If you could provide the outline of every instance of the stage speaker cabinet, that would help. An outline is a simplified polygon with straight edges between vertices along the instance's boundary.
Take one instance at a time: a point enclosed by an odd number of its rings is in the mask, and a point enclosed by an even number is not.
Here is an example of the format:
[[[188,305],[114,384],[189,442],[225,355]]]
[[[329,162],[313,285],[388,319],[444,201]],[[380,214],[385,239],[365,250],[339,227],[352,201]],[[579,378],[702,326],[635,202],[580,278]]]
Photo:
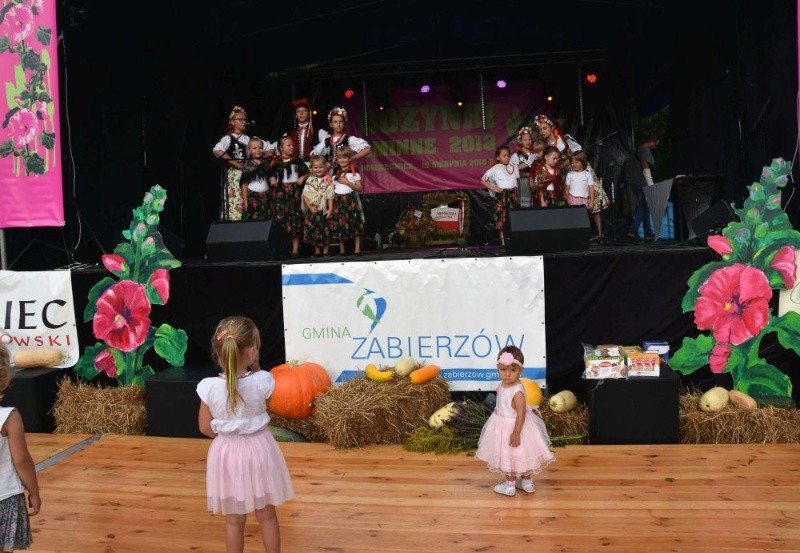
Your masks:
[[[510,209],[507,216],[506,235],[508,237],[507,250],[510,255],[534,255],[559,252],[588,250],[590,234],[589,219],[586,208],[582,206],[569,206],[567,207],[531,208]]]
[[[719,200],[697,216],[691,222],[691,226],[696,236],[704,243],[708,235],[717,232],[725,227],[728,223],[738,220],[730,205],[725,200]]]
[[[281,225],[271,220],[259,220],[257,221],[245,221],[212,223],[207,236],[206,245],[209,261],[266,261],[281,260],[288,257],[290,241]]]

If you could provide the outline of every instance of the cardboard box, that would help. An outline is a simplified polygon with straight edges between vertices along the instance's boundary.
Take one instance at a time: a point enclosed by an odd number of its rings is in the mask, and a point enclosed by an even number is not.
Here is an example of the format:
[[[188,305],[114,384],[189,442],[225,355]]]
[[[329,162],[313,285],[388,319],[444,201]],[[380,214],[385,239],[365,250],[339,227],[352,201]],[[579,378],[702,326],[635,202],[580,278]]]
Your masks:
[[[587,379],[605,379],[614,378],[612,379],[626,378],[627,375],[624,356],[615,356],[603,357],[592,354],[587,354],[584,359],[585,363],[585,369],[583,377]]]
[[[642,347],[645,352],[653,352],[658,354],[664,363],[668,363],[669,359],[669,355],[670,349],[669,344],[665,341],[642,341]]]
[[[633,353],[628,356],[627,360],[629,377],[637,376],[652,377],[658,377],[660,373],[660,358],[658,354],[654,352],[644,352],[640,353]]]

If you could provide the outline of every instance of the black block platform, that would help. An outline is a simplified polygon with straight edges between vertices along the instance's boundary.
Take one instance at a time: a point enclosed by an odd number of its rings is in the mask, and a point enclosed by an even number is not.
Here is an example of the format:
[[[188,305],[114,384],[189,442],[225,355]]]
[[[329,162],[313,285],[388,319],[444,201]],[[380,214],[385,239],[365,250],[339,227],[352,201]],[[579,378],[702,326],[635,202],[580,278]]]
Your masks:
[[[211,366],[201,366],[199,367],[173,367],[160,371],[145,382],[145,400],[148,420],[147,433],[154,436],[173,437],[203,437],[198,428],[198,413],[200,401],[196,391],[197,384],[204,378],[219,375],[219,369]]]
[[[36,368],[17,371],[11,385],[3,397],[3,405],[9,407],[16,407],[21,414],[26,432],[41,433],[51,433],[55,428],[55,421],[52,413],[52,409],[57,397],[58,387],[60,380],[66,374],[63,369],[51,368]]]
[[[633,377],[624,379],[586,380],[589,409],[589,443],[594,444],[667,444],[679,442],[679,394],[680,382],[677,374],[668,365],[661,365],[659,377]]]

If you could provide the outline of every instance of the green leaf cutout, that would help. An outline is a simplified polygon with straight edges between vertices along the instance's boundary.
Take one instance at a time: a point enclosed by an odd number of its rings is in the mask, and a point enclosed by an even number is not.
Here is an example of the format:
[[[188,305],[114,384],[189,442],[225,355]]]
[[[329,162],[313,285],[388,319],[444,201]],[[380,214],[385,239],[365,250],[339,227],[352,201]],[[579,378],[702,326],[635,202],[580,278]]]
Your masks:
[[[711,336],[702,335],[695,339],[687,337],[684,338],[681,346],[670,359],[670,365],[674,370],[683,374],[690,374],[709,363],[708,359],[715,342]]]
[[[92,320],[97,310],[97,301],[102,294],[111,286],[115,283],[115,280],[110,277],[105,277],[94,285],[90,290],[88,296],[88,302],[84,312],[83,318],[84,322],[88,322]]]
[[[735,385],[736,389],[744,392],[752,396],[769,395],[775,395],[788,397],[791,396],[792,385],[789,377],[773,366],[766,363],[750,366],[742,371],[738,380]]]
[[[154,344],[154,348],[157,354],[174,366],[183,366],[184,362],[184,357],[187,347],[188,338],[186,332],[175,328],[167,324],[162,324],[156,331]]]

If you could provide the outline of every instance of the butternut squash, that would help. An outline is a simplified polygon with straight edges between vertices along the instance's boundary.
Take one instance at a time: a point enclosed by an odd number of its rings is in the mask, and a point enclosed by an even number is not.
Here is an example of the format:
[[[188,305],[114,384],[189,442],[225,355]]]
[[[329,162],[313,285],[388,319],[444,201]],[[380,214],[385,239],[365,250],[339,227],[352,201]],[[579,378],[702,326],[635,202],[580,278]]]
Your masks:
[[[28,349],[21,349],[16,351],[13,357],[13,364],[18,368],[51,367],[55,366],[61,363],[63,358],[61,351],[55,348],[32,348]]]
[[[435,365],[428,365],[412,371],[409,375],[409,379],[412,384],[420,384],[428,381],[438,376],[441,371],[441,368]]]

